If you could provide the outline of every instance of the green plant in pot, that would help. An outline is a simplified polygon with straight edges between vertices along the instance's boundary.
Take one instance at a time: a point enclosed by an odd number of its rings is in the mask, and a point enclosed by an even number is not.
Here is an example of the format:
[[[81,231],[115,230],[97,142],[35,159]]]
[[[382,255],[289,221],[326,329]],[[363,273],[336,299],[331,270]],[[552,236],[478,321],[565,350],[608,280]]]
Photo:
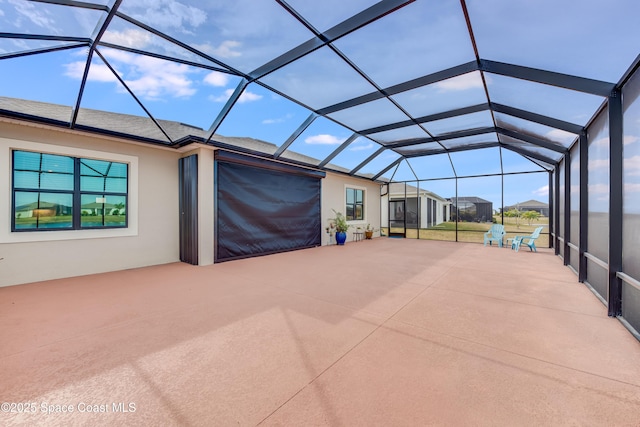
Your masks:
[[[336,216],[330,220],[335,224],[336,236],[336,243],[339,245],[344,245],[347,235],[347,231],[350,226],[347,222],[346,217],[340,212],[335,211],[335,209],[332,209],[335,215]]]
[[[370,224],[367,224],[365,231],[365,238],[368,239],[372,239],[373,235],[373,234],[376,230],[376,229],[371,227]]]

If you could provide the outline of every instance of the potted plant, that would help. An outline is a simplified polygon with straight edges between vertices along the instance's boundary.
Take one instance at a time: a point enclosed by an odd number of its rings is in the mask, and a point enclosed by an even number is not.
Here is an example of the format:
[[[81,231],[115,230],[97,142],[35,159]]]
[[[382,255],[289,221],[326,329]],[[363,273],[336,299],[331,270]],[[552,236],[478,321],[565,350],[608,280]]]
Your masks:
[[[373,235],[373,234],[376,230],[369,225],[371,224],[367,224],[365,231],[365,238],[368,239],[372,239]]]
[[[336,236],[336,243],[339,245],[344,245],[347,235],[347,231],[350,226],[347,222],[346,218],[343,214],[332,209],[335,215],[336,216],[330,220],[335,224]]]

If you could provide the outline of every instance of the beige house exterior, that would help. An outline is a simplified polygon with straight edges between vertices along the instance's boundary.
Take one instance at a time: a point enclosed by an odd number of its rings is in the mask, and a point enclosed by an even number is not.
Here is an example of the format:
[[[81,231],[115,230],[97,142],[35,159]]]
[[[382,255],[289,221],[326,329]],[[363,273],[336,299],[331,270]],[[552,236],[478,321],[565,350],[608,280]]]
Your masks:
[[[214,264],[214,152],[219,148],[196,142],[173,148],[139,142],[125,138],[67,129],[8,118],[0,118],[0,239],[0,286],[5,286],[162,264],[179,262],[179,188],[178,159],[194,154],[198,154],[198,265]],[[12,232],[12,154],[14,150],[93,158],[127,163],[129,172],[128,204],[127,208],[128,224],[127,228],[49,231]],[[324,227],[334,215],[332,210],[345,211],[345,189],[353,187],[365,190],[365,220],[352,222],[351,235],[357,226],[365,226],[369,223],[377,227],[380,223],[380,185],[372,181],[335,172],[327,171],[325,178],[321,180],[321,203],[322,245],[329,243],[329,236],[325,234]],[[246,144],[267,144],[247,140]]]

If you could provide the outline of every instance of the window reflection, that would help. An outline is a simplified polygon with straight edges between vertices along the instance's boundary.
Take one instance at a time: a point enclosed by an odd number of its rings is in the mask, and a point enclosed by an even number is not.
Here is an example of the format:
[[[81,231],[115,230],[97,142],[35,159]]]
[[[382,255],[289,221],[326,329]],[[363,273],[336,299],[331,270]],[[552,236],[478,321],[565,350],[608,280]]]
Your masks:
[[[347,220],[364,220],[364,190],[360,189],[348,188],[346,190],[346,216]]]
[[[94,159],[84,159],[58,155],[15,150],[13,154],[13,231],[73,229],[104,227],[127,227],[127,219],[128,164]],[[76,206],[77,197],[80,197],[80,206]]]

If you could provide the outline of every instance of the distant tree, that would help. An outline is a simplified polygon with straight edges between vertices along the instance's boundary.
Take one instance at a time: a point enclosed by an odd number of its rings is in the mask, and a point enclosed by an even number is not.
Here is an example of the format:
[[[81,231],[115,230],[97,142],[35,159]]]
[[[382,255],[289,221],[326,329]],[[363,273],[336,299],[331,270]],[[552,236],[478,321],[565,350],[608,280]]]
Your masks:
[[[519,228],[520,223],[519,223],[522,212],[515,208],[513,208],[506,212],[505,211],[505,216],[511,218],[515,218],[516,220],[516,227]]]
[[[115,208],[113,212],[112,211],[112,215],[121,215],[123,214],[123,210],[125,206],[126,205],[122,202],[115,204],[114,207]]]
[[[528,225],[532,225],[532,222],[536,220],[540,217],[540,213],[536,211],[527,211],[522,214],[522,217],[528,221]]]

